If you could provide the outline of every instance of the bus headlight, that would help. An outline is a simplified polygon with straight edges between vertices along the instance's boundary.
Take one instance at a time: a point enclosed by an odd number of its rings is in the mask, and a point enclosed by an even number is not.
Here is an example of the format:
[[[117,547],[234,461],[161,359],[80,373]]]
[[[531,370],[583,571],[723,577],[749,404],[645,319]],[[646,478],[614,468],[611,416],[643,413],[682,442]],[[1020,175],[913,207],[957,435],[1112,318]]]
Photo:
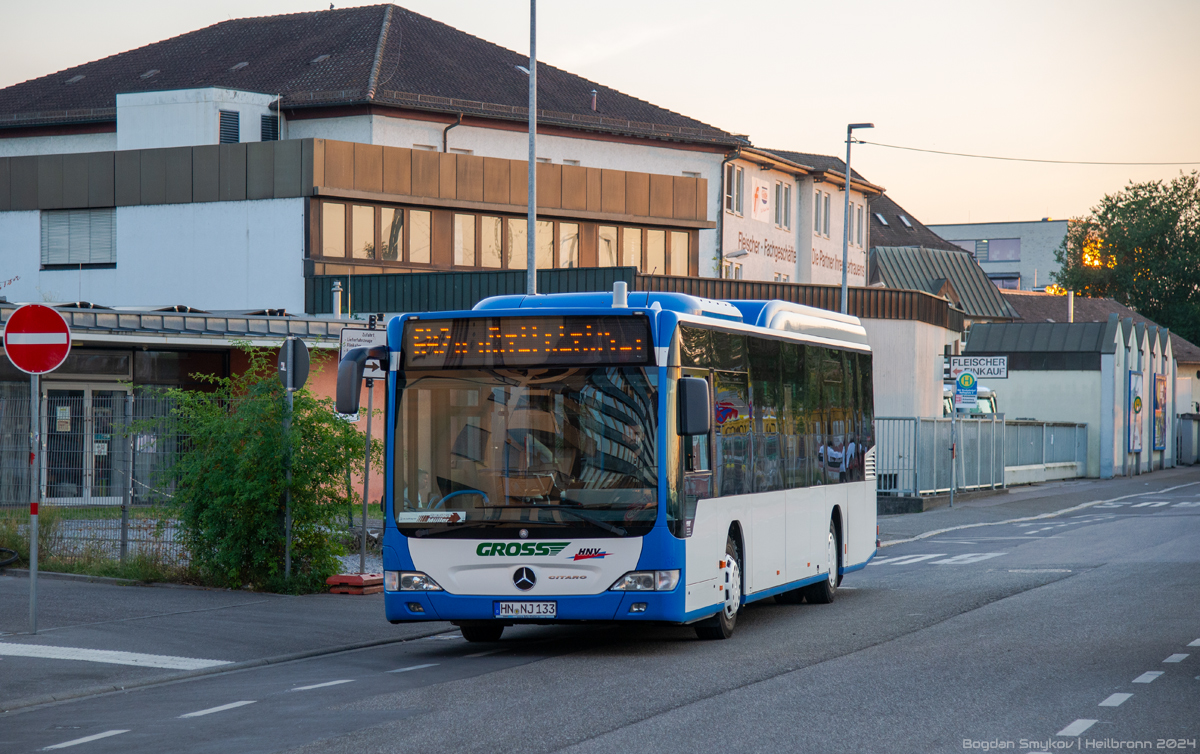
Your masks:
[[[680,571],[676,570],[642,571],[635,571],[626,573],[611,586],[609,590],[626,591],[671,591],[676,587],[679,579]]]
[[[390,592],[399,591],[443,591],[441,587],[425,573],[416,572],[385,571],[384,576],[385,590]]]

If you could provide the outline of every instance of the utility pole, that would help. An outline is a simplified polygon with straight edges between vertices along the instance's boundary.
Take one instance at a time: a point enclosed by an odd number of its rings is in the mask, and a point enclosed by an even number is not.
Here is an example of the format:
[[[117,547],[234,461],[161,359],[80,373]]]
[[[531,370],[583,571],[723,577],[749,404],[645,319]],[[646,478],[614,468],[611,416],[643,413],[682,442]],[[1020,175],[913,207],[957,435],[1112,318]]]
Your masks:
[[[536,0],[530,0],[530,36],[528,114],[528,169],[527,224],[527,295],[537,294],[536,241],[536,177],[537,161],[536,156],[537,98],[536,18]]]
[[[844,215],[842,261],[842,272],[840,302],[840,311],[843,315],[848,313],[848,252],[851,227],[850,195],[851,183],[851,147],[853,139],[852,133],[856,129],[874,128],[872,123],[856,123],[847,125],[845,173],[845,210]]]

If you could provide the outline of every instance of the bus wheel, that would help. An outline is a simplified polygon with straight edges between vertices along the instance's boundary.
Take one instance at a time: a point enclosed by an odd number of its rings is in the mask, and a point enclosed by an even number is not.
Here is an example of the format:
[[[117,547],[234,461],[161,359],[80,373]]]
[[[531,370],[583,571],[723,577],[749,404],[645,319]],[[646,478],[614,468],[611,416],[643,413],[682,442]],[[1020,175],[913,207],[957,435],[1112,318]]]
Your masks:
[[[504,625],[495,623],[485,622],[480,623],[464,624],[459,625],[463,638],[470,642],[494,642],[499,641],[504,629]]]
[[[836,589],[839,582],[840,560],[841,547],[834,522],[831,519],[827,541],[827,562],[829,566],[829,571],[825,580],[807,587],[806,594],[809,603],[818,604],[830,604],[834,599]]]
[[[721,640],[729,638],[733,634],[742,600],[741,578],[738,549],[735,541],[731,535],[727,539],[725,567],[723,571],[725,601],[723,609],[716,616],[696,624],[695,629],[699,638],[706,640]]]

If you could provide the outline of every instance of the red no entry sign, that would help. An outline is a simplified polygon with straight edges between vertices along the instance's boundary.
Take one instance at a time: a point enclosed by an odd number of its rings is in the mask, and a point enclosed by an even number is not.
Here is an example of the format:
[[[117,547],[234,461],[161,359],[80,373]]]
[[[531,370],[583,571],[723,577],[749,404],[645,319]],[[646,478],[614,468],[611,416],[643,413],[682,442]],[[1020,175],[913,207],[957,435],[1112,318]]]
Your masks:
[[[9,318],[4,329],[4,347],[10,361],[20,370],[30,374],[45,374],[58,368],[66,358],[70,349],[70,330],[65,320],[57,310],[41,304],[29,304],[19,307]]]

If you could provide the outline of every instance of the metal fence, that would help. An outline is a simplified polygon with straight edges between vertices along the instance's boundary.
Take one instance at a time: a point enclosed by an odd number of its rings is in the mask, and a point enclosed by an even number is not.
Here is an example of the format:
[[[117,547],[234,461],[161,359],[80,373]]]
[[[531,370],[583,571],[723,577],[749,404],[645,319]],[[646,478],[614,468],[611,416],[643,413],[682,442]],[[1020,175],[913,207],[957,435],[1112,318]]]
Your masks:
[[[876,417],[877,457],[877,488],[880,494],[900,496],[928,495],[948,492],[952,484],[957,491],[1001,487],[1006,484],[1006,469],[1069,463],[1077,467],[1067,472],[1069,476],[1082,476],[1086,469],[1087,425],[1082,424],[1005,420],[998,418],[966,418],[953,422],[947,418]],[[954,431],[957,435],[955,459],[952,464],[950,448]]]
[[[42,558],[48,561],[112,560],[146,556],[166,566],[185,565],[188,557],[177,538],[176,521],[166,513],[173,491],[169,480],[171,467],[185,440],[175,428],[169,399],[157,390],[130,391],[126,386],[98,387],[49,384],[41,397],[41,474],[39,540]],[[31,501],[30,405],[28,385],[0,382],[0,527],[11,536],[27,536],[28,506]]]

